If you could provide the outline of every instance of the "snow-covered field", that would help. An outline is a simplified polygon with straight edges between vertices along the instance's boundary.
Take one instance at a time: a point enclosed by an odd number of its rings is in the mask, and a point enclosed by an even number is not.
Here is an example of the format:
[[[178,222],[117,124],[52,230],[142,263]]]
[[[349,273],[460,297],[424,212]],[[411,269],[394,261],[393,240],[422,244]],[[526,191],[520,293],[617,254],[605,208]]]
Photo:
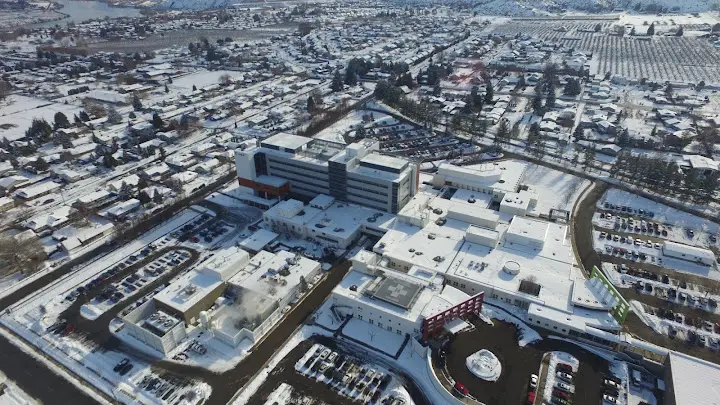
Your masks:
[[[34,118],[43,119],[52,124],[54,121],[54,115],[58,112],[63,112],[72,123],[74,115],[79,113],[82,109],[71,104],[61,104],[49,101],[17,95],[12,95],[4,102],[0,109],[0,123],[11,125],[6,129],[0,128],[0,138],[4,138],[11,141],[24,137],[25,132],[30,126]]]
[[[565,173],[542,166],[534,164],[528,164],[522,183],[530,186],[533,192],[538,193],[538,202],[532,212],[539,214],[548,214],[551,209],[555,209],[566,210],[571,212],[575,203],[579,198],[584,190],[590,185],[590,181]]]

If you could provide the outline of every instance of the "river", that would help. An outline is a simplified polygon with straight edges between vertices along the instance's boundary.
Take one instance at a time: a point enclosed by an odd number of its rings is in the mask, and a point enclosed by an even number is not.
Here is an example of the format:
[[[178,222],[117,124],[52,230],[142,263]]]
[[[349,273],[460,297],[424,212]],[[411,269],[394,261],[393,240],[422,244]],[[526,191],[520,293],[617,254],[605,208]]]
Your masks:
[[[108,18],[131,17],[140,16],[140,9],[127,7],[111,7],[106,3],[94,0],[83,1],[73,0],[53,0],[64,6],[59,11],[69,16],[60,20],[30,25],[31,28],[53,27],[57,24],[62,26],[69,22],[78,23],[89,19],[110,17]]]

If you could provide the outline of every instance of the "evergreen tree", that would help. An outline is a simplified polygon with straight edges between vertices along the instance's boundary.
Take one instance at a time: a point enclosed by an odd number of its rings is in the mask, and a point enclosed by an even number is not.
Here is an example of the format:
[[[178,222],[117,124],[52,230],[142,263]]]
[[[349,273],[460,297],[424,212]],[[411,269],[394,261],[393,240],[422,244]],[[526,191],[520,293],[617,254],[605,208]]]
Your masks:
[[[308,97],[307,104],[307,111],[312,114],[315,111],[316,107],[315,101],[312,95]]]
[[[143,178],[145,177],[140,177],[137,184],[137,188],[140,190],[147,188],[149,185],[147,179]]]
[[[103,157],[103,166],[110,169],[114,168],[117,164],[116,160],[113,155],[109,152],[106,152]]]
[[[63,128],[67,128],[71,126],[71,124],[65,114],[61,112],[56,112],[54,116],[54,123],[55,129]]]
[[[334,92],[338,92],[343,90],[344,88],[344,84],[342,76],[339,71],[336,71],[333,77],[331,84],[331,90]]]
[[[144,108],[143,107],[142,103],[137,95],[138,94],[133,94],[132,103],[133,109],[136,111],[140,111]]]
[[[161,129],[165,126],[164,122],[158,113],[154,113],[152,117],[152,125],[157,129]]]
[[[305,276],[300,276],[299,285],[300,291],[303,293],[307,291],[308,289],[308,285],[304,277]]]
[[[536,115],[542,115],[543,109],[542,94],[536,91],[535,95],[532,101],[532,106],[533,110]]]
[[[30,128],[26,129],[25,136],[32,139],[38,139],[43,140],[49,136],[52,132],[52,127],[48,122],[43,119],[33,118]]]
[[[547,97],[545,100],[545,107],[550,108],[556,107],[555,106],[555,85],[553,82],[549,82],[551,83],[548,83],[548,92]]]
[[[647,35],[649,36],[653,36],[655,33],[655,25],[653,21],[649,27],[647,31]]]
[[[112,124],[117,124],[121,122],[122,121],[122,117],[119,113],[115,108],[111,106],[111,107],[108,108],[107,113],[107,121]]]
[[[159,150],[159,157],[161,161],[165,161],[166,157],[166,152],[164,148],[162,147],[160,147]]]
[[[594,144],[590,146],[586,146],[584,153],[584,162],[583,164],[585,168],[590,168],[588,169],[592,170],[592,165],[595,159],[596,152]]]
[[[492,104],[494,95],[494,91],[490,80],[489,79],[486,85],[486,90],[484,98],[485,104]]]
[[[38,157],[38,158],[34,163],[34,165],[35,169],[39,172],[44,172],[48,170],[49,169],[49,165],[46,160],[42,157]]]
[[[581,86],[579,80],[578,80],[574,78],[569,78],[564,88],[563,92],[565,95],[572,96],[576,96],[580,94],[581,92]]]
[[[163,197],[160,193],[156,191],[153,197],[153,201],[154,203],[159,205],[163,203]]]
[[[197,89],[196,85],[194,85],[192,86],[192,90],[193,92],[197,91]]]
[[[505,142],[509,137],[509,130],[507,122],[507,120],[501,118],[494,141],[495,144],[500,144],[498,143]]]
[[[167,83],[164,87],[164,90],[166,94],[169,93],[169,89],[167,85]]]
[[[575,129],[573,133],[573,135],[576,139],[577,140],[581,140],[585,138],[584,131],[583,129],[579,124]]]
[[[142,190],[138,195],[138,200],[144,205],[152,201],[150,197],[145,190]]]
[[[89,115],[83,109],[78,115],[82,122],[85,122],[90,121]]]

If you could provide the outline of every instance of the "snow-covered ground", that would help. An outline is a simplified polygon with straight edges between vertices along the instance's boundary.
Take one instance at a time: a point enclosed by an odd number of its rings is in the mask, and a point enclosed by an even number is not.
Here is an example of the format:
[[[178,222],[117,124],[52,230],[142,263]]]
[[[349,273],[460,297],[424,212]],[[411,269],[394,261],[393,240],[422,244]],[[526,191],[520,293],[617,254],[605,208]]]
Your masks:
[[[387,124],[381,120],[384,118],[396,121],[395,119],[378,112],[372,112],[373,121],[363,121],[363,116],[370,115],[369,111],[357,109],[350,112],[346,116],[329,127],[321,131],[313,137],[316,138],[342,143],[346,143],[344,136],[348,134],[352,139],[358,126],[370,127],[375,123],[385,125]]]
[[[571,212],[575,203],[581,195],[584,190],[590,185],[590,181],[552,169],[534,164],[528,164],[522,183],[531,187],[533,192],[538,193],[538,203],[532,211],[539,214],[548,214],[552,208]]]
[[[0,385],[5,385],[4,389],[0,394],[0,405],[40,405],[41,403],[25,392],[19,387],[18,387],[14,381],[8,379],[6,375],[0,371]]]

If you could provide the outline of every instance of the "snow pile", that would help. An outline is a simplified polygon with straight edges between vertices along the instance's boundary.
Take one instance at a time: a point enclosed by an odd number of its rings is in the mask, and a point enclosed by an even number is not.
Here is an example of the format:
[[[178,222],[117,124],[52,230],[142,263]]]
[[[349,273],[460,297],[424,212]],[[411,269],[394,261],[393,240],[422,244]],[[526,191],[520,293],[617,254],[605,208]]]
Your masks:
[[[502,367],[497,357],[491,352],[485,349],[483,349],[466,357],[466,365],[472,374],[486,381],[497,381],[501,375]]]
[[[534,342],[542,340],[542,337],[533,329],[520,319],[504,311],[488,305],[484,305],[482,308],[482,312],[486,317],[513,324],[518,328],[519,335],[518,346],[523,347]]]
[[[551,403],[552,399],[552,392],[555,385],[556,368],[559,362],[565,364],[571,367],[574,373],[578,371],[580,364],[578,359],[566,352],[554,351],[551,352],[548,366],[547,379],[543,393],[543,398],[547,403]]]

